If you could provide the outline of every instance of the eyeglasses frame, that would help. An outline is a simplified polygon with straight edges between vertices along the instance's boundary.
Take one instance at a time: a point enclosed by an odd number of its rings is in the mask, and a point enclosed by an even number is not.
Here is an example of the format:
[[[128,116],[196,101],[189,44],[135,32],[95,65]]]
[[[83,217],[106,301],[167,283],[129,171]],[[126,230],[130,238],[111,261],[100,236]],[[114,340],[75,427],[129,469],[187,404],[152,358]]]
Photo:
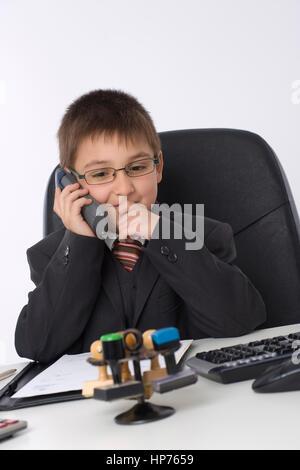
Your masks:
[[[79,179],[85,179],[86,183],[89,185],[94,185],[105,184],[110,183],[114,181],[116,176],[116,172],[124,169],[128,177],[137,177],[144,176],[153,172],[155,167],[154,166],[152,171],[143,175],[132,176],[128,175],[127,170],[128,165],[130,165],[143,160],[150,159],[149,157],[145,157],[126,164],[125,167],[117,169],[110,167],[105,167],[97,168],[93,170],[89,170],[83,174],[82,175],[76,172],[73,168],[69,168],[70,172]],[[85,176],[88,173],[92,171],[102,170],[105,169],[112,169],[114,170],[113,179],[110,181],[103,183],[88,183]],[[154,164],[158,164],[159,162],[158,154],[154,154],[153,160]]]

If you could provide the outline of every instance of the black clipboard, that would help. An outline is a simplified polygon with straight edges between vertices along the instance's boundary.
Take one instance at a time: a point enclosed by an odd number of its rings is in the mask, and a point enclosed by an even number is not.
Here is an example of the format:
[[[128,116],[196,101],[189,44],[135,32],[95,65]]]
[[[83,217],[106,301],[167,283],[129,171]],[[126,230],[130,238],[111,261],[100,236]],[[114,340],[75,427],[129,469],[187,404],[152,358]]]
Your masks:
[[[57,393],[53,394],[37,395],[32,397],[16,398],[10,398],[19,390],[37,375],[49,367],[57,361],[56,359],[49,364],[44,364],[37,362],[31,362],[20,371],[0,392],[0,411],[19,409],[29,407],[62,402],[75,400],[93,398],[91,397],[86,397],[82,395],[82,390],[77,390]],[[191,344],[190,343],[180,358],[177,365],[180,371],[183,368],[185,360],[191,348]]]
[[[17,398],[10,398],[19,390],[37,375],[52,365],[55,361],[48,364],[43,364],[36,362],[31,362],[20,371],[0,392],[0,411],[12,410],[17,409],[41,405],[88,398],[83,396],[80,390],[71,391],[45,395],[39,395],[31,397]]]

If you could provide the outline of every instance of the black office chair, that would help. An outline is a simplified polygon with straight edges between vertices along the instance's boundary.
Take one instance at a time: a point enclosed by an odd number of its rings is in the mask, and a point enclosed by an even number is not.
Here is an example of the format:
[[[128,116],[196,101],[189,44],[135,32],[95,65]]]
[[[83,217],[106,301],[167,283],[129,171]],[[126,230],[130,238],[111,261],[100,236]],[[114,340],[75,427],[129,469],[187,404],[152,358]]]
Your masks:
[[[231,129],[189,129],[163,132],[159,133],[164,159],[163,179],[158,188],[158,202],[171,204],[175,203],[186,204],[204,203],[204,216],[229,223],[233,229],[238,258],[233,261],[250,279],[262,295],[267,309],[267,320],[260,328],[300,323],[300,227],[298,215],[286,176],[272,148],[258,135],[247,131]],[[44,205],[44,236],[63,227],[62,223],[53,211],[54,189],[54,174],[56,167],[51,174],[47,188]]]

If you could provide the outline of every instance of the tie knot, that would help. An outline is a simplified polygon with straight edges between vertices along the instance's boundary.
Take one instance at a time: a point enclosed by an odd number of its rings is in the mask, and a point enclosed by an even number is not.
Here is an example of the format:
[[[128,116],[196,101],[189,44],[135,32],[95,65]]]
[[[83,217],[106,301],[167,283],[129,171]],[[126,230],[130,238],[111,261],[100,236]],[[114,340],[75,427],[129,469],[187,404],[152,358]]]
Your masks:
[[[113,245],[112,252],[116,258],[120,261],[124,268],[128,271],[132,271],[133,268],[139,257],[142,250],[142,244],[137,240],[130,238],[132,237],[127,237],[126,239],[116,240]]]
[[[142,246],[141,242],[130,237],[125,238],[127,239],[116,239],[113,245],[113,249],[120,245],[128,246],[133,245],[137,247],[141,247]]]

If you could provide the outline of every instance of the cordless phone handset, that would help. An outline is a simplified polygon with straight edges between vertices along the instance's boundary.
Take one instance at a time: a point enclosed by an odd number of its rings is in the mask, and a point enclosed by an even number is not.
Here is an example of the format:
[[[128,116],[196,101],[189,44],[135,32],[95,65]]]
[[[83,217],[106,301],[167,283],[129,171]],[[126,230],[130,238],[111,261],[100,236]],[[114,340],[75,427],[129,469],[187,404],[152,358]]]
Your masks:
[[[98,209],[100,205],[90,194],[82,196],[93,201],[88,205],[83,206],[81,210],[83,217],[89,226],[98,238],[103,239],[103,231],[101,232],[102,236],[99,236],[96,229],[99,221],[106,217],[107,213],[106,209],[103,206],[103,210]],[[60,188],[62,190],[67,186],[78,182],[74,176],[70,173],[66,173],[62,168],[57,168],[55,174],[55,186]]]

